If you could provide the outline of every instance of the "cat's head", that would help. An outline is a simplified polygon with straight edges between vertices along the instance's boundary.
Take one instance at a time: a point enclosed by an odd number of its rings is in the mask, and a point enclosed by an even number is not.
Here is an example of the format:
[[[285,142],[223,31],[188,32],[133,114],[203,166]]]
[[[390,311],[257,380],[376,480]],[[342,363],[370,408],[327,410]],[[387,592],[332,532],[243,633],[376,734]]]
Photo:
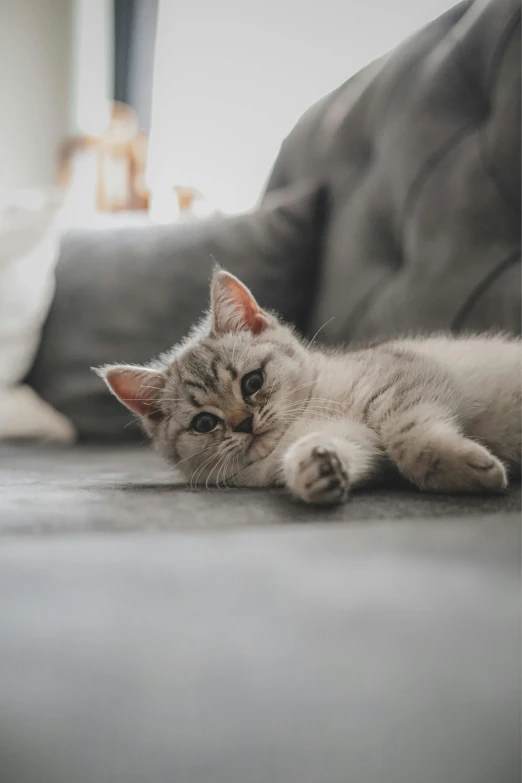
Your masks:
[[[310,395],[314,380],[313,364],[308,361],[307,349],[290,327],[284,324],[274,315],[261,309],[249,290],[233,275],[219,269],[214,274],[211,285],[211,303],[209,315],[192,331],[184,342],[147,367],[120,365],[108,365],[97,370],[117,398],[132,411],[140,416],[143,426],[159,452],[194,481],[222,482],[270,455],[290,424],[302,411]]]

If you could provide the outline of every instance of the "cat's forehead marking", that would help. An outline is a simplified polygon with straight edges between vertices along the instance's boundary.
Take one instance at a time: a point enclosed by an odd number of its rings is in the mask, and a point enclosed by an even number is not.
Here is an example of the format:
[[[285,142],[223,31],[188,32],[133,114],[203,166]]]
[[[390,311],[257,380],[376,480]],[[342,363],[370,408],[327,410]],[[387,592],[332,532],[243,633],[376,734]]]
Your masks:
[[[183,384],[199,388],[205,391],[209,390],[216,391],[220,382],[220,376],[219,372],[220,358],[219,353],[213,350],[208,345],[202,344],[191,349],[182,357],[180,357],[180,379]]]
[[[210,344],[203,342],[192,347],[178,358],[176,370],[178,390],[177,394],[182,396],[191,407],[199,410],[210,406],[219,407],[221,403],[233,395],[233,382],[225,367],[226,359],[221,350],[219,343]]]
[[[186,348],[177,358],[174,364],[180,392],[192,408],[200,409],[206,405],[229,402],[241,394],[237,382],[244,373],[260,368],[264,370],[268,363],[276,357],[278,352],[274,343],[268,340],[247,340],[244,335],[225,334],[219,339],[208,337]]]
[[[189,395],[189,400],[193,406],[197,408],[201,408],[202,407],[202,403],[199,402],[196,397],[192,394]]]
[[[220,377],[218,372],[219,360],[218,355],[213,355],[215,356],[211,359],[210,368],[210,372],[212,376],[216,383],[219,382]]]
[[[233,380],[237,380],[238,374],[237,370],[231,365],[233,364],[227,364],[226,369],[229,373],[232,379]]]
[[[265,368],[269,362],[273,360],[275,358],[275,354],[273,351],[269,351],[271,352],[267,353],[261,362],[260,367],[261,365],[261,369],[265,369]]]
[[[180,376],[180,379],[183,386],[187,386],[204,392],[208,389],[204,384],[194,380],[192,378]]]

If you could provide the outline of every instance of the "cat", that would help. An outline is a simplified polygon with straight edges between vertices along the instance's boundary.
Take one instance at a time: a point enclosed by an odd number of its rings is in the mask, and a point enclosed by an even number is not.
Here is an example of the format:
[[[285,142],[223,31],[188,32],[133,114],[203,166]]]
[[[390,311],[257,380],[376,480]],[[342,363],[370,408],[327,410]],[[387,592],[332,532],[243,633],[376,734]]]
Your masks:
[[[148,366],[109,365],[96,369],[116,397],[139,417],[158,452],[180,469],[193,484],[253,486],[286,485],[299,500],[314,504],[344,503],[351,489],[379,479],[390,465],[419,489],[438,492],[498,492],[507,488],[508,474],[521,472],[521,392],[522,344],[519,339],[500,336],[406,338],[394,340],[361,350],[324,349],[299,338],[293,328],[260,307],[249,290],[233,275],[218,268],[212,277],[210,313],[191,332],[185,341]]]

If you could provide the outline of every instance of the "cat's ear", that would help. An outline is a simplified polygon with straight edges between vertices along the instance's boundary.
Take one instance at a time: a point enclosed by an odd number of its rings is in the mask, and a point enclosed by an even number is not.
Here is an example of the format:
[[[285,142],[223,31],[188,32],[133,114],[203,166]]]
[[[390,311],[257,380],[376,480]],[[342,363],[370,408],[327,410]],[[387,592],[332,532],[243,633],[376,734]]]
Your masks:
[[[93,368],[96,373],[105,381],[110,390],[125,406],[138,415],[152,421],[160,421],[164,415],[159,408],[159,401],[165,380],[163,373],[151,369],[128,365],[106,365],[99,368]]]
[[[248,288],[233,275],[223,270],[218,270],[214,273],[211,285],[211,315],[212,331],[217,334],[242,330],[249,331],[255,335],[259,334],[272,323],[274,317],[261,309]]]

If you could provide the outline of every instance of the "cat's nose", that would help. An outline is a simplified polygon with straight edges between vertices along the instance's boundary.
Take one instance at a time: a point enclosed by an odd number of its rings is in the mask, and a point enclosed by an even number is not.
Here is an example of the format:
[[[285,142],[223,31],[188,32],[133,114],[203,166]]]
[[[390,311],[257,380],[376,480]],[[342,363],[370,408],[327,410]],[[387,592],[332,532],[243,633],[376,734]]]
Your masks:
[[[250,414],[232,429],[235,432],[241,432],[245,433],[252,434],[252,430],[253,416],[254,415]]]

